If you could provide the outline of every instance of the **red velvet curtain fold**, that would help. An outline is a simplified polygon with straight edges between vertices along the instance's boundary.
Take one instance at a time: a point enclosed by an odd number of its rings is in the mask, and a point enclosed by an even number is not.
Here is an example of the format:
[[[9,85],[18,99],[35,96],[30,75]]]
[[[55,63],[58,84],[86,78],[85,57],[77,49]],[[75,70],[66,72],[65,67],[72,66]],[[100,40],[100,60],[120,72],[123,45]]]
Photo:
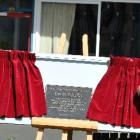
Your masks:
[[[46,104],[44,91],[43,86],[42,78],[39,70],[36,66],[35,64],[36,58],[34,53],[29,53],[29,52],[13,50],[11,51],[6,51],[0,50],[0,117],[26,117],[41,116],[45,114],[46,114]]]
[[[138,96],[137,92],[137,88],[140,83],[140,59],[136,58],[118,57],[111,57],[111,63],[107,71],[97,86],[97,87],[94,93],[90,104],[88,109],[87,116],[89,119],[107,123],[119,126],[130,126],[135,128],[139,128],[140,126],[140,96]]]

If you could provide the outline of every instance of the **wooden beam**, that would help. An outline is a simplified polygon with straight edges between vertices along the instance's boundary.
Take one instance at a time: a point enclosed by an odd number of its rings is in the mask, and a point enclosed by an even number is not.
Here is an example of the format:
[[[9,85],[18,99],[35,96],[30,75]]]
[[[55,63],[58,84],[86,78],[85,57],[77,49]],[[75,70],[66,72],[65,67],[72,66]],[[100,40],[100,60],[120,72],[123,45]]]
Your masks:
[[[62,140],[68,140],[68,131],[67,130],[63,130],[62,135]]]
[[[84,131],[91,130],[89,131],[93,130],[97,130],[98,124],[96,121],[84,120],[68,119],[52,118],[47,118],[33,117],[32,120],[32,126],[35,127],[40,128],[38,127],[43,128],[48,128],[61,129],[76,130],[86,130]]]

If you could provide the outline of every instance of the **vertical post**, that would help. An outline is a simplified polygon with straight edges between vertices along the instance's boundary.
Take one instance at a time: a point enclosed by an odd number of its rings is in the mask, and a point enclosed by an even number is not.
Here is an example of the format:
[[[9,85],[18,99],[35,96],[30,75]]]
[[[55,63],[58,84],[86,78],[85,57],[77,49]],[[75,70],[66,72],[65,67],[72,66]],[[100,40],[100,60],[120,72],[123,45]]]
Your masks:
[[[100,33],[101,19],[101,0],[98,5],[98,14],[97,25],[97,29],[96,42],[96,57],[99,57],[99,53],[100,39]]]
[[[62,33],[60,38],[59,41],[58,50],[58,54],[63,54],[64,52],[65,43],[66,39],[66,33]]]
[[[37,140],[42,140],[43,136],[44,130],[43,128],[38,128],[36,139]]]
[[[82,37],[82,44],[83,56],[88,56],[89,55],[88,52],[88,46],[89,48],[88,43],[88,35],[86,34],[85,33]]]
[[[39,52],[40,50],[40,30],[41,26],[40,28],[41,22],[41,11],[42,1],[40,0],[35,0],[35,4],[34,8],[35,8],[34,12],[34,16],[33,20],[34,18],[33,24],[34,22],[33,31],[33,41],[31,46],[32,46],[31,50],[33,51],[31,52]]]
[[[63,130],[62,135],[62,140],[68,140],[68,131],[67,130]]]
[[[87,140],[93,140],[92,136],[93,137],[92,131],[87,131]]]

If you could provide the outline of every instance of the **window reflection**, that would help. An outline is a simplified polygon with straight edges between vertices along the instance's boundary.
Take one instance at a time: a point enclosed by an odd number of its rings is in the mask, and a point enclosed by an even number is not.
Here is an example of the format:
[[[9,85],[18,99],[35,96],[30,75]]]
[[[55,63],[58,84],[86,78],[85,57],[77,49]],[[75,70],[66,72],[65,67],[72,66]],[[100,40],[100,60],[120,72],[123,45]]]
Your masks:
[[[82,35],[87,34],[88,36],[89,55],[95,55],[96,41],[97,24],[97,5],[80,5],[80,4],[76,6],[75,18],[74,23],[72,30],[70,43],[69,52],[71,54],[75,54],[82,55],[82,48],[81,50],[82,42]]]
[[[14,42],[13,41],[14,27],[14,20],[13,19],[9,19],[4,17],[0,17],[0,49],[9,49],[13,47]]]
[[[6,49],[4,50],[15,49],[24,50],[28,50],[29,45],[30,41],[29,43],[30,33],[31,23],[31,19],[21,18],[2,17],[0,17],[0,49]]]
[[[33,0],[0,0],[0,11],[10,11],[8,10],[12,11],[10,10],[14,11],[12,10],[17,11],[25,11],[23,12],[27,11],[31,11],[33,6]]]
[[[0,18],[0,49],[6,49],[4,50],[10,49],[29,50],[30,48],[30,38],[32,26],[32,12],[33,0],[0,0],[0,13],[1,11]]]
[[[140,4],[124,3],[108,3],[106,2],[102,4],[101,26],[101,30],[100,35],[101,33],[100,50],[100,55],[103,56],[115,55],[116,56],[124,56],[139,57],[140,55],[140,48],[139,50],[140,42]]]

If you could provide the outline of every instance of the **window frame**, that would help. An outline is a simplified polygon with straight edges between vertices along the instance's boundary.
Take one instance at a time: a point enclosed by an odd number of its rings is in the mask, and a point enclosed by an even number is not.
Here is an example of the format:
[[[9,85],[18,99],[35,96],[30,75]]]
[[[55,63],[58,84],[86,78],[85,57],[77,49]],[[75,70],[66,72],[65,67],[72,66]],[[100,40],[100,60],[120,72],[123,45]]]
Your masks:
[[[140,0],[68,0],[70,1],[64,0],[35,0],[34,15],[34,20],[33,35],[33,39],[31,43],[31,51],[37,53],[39,53],[40,41],[40,32],[41,16],[41,11],[42,3],[44,2],[48,3],[47,2],[66,3],[71,4],[71,3],[76,4],[96,4],[98,6],[97,23],[97,28],[96,41],[95,56],[87,56],[90,57],[95,57],[97,58],[102,56],[99,55],[100,49],[100,35],[101,19],[101,7],[103,2],[116,2],[117,4],[117,2],[121,3],[119,2],[126,3],[140,3]],[[69,56],[69,55],[70,54],[66,55]]]

